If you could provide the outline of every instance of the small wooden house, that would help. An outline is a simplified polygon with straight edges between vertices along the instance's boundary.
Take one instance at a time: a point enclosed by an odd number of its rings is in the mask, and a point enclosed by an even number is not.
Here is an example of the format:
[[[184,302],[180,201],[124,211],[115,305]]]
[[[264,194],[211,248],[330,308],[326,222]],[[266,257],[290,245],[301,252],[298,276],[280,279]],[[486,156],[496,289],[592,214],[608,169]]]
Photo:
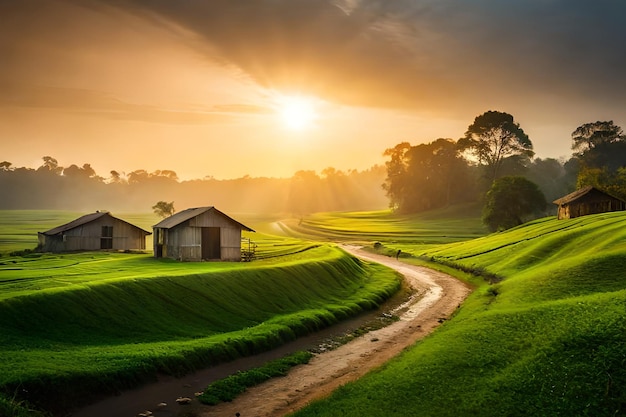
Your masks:
[[[581,216],[606,212],[626,210],[626,202],[618,198],[612,196],[592,186],[587,186],[554,201],[553,203],[558,205],[557,219],[564,219],[575,218]]]
[[[43,252],[62,252],[88,250],[146,250],[146,236],[151,233],[116,217],[105,211],[85,215],[68,223],[38,234],[39,246]]]
[[[166,257],[186,261],[218,260],[223,261],[241,261],[241,242],[242,230],[254,232],[252,229],[240,223],[210,205],[209,207],[190,208],[175,214],[165,219],[153,226],[154,238],[154,257]]]

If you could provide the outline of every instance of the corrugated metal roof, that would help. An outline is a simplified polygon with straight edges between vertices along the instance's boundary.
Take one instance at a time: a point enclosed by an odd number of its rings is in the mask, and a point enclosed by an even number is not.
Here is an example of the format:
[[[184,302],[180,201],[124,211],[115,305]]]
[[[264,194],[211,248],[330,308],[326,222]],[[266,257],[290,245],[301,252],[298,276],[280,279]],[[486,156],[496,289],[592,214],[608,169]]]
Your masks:
[[[176,226],[190,219],[198,216],[208,211],[213,210],[222,215],[234,223],[238,224],[243,230],[254,232],[254,230],[233,219],[219,210],[212,206],[203,207],[190,208],[177,213],[163,220],[157,224],[152,227],[159,228],[168,229]]]
[[[78,218],[70,222],[41,233],[50,236],[58,234],[70,230],[98,219],[104,216],[108,216],[114,219],[121,221],[130,225],[140,230],[149,235],[151,232],[146,231],[134,225],[116,217],[112,216],[109,212],[104,211],[102,212],[97,212],[85,215]]]

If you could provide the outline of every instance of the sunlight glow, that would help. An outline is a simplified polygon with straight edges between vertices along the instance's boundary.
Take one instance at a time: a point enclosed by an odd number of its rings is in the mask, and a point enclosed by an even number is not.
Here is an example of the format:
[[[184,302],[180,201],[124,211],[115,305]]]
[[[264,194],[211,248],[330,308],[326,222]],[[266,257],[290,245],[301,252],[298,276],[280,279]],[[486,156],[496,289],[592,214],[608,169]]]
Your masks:
[[[318,117],[314,99],[302,96],[283,96],[278,99],[278,113],[282,122],[285,127],[291,130],[304,130],[312,127]]]

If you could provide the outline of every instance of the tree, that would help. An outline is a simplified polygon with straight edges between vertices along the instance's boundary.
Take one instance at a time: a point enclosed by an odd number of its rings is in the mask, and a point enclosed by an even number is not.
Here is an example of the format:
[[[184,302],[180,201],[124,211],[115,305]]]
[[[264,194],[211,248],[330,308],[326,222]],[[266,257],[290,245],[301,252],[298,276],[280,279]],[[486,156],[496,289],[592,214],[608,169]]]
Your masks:
[[[385,150],[382,156],[387,156],[392,157],[390,161],[385,162],[387,173],[386,181],[382,185],[390,202],[389,207],[395,210],[404,205],[404,199],[407,194],[408,183],[406,174],[408,165],[407,152],[411,149],[411,145],[407,142],[402,142],[394,147]]]
[[[154,213],[163,218],[169,217],[175,213],[174,202],[170,202],[160,201],[153,206],[152,207]]]
[[[49,156],[44,156],[43,158],[42,156],[43,164],[36,170],[39,171],[48,172],[53,173],[59,175],[63,172],[63,167],[59,166],[57,159],[54,158]]]
[[[390,201],[390,207],[395,210],[406,213],[413,213],[442,207],[455,203],[474,200],[475,196],[475,191],[472,169],[467,162],[459,153],[457,145],[453,139],[440,138],[432,142],[411,146],[406,142],[401,143],[392,148],[385,151],[384,156],[390,156],[391,160],[386,162],[387,170],[387,177],[383,186]]]
[[[577,182],[578,187],[592,185],[621,198],[626,197],[626,182],[621,174],[626,168],[626,138],[621,127],[616,125],[611,121],[599,121],[591,123],[587,123],[580,126],[572,133],[572,148],[574,152],[574,157],[578,159],[580,166],[578,173]]]
[[[624,140],[623,129],[619,126],[615,125],[613,121],[597,121],[592,123],[587,123],[580,126],[572,133],[572,141],[573,139],[572,149],[577,152],[578,156],[585,154],[588,151],[613,143]]]
[[[86,163],[81,167],[76,166],[78,165],[72,164],[69,167],[63,168],[62,174],[67,177],[82,178],[92,178],[97,176],[95,171],[90,164]]]
[[[408,164],[407,170],[409,186],[408,190],[409,194],[405,198],[408,204],[405,211],[415,212],[443,207],[455,202],[467,200],[467,192],[472,190],[472,181],[467,162],[459,154],[457,144],[451,139],[440,138],[430,143],[414,146],[407,152]]]
[[[510,114],[497,111],[488,111],[476,117],[473,123],[469,126],[465,136],[458,141],[460,149],[468,152],[475,157],[479,164],[486,167],[486,179],[491,183],[498,178],[500,169],[505,159],[514,156],[520,156],[531,159],[534,154],[532,142],[519,125]]]
[[[136,184],[141,183],[147,181],[150,177],[150,175],[147,171],[143,169],[139,169],[131,172],[127,175],[128,183],[131,184]]]
[[[495,180],[487,194],[482,218],[483,222],[491,231],[504,230],[517,226],[523,223],[523,219],[531,215],[539,213],[545,210],[546,202],[545,197],[536,184],[523,177],[513,176],[507,176]]]
[[[552,201],[562,196],[570,193],[576,189],[576,178],[578,174],[578,166],[571,166],[576,164],[576,160],[562,161],[552,158],[540,159],[542,158],[534,158],[527,171],[523,176],[537,184],[546,197],[547,201]]]
[[[120,184],[124,182],[124,180],[122,177],[123,173],[121,173],[115,170],[111,170],[110,173],[110,177],[109,182],[112,183],[116,184]]]
[[[171,170],[156,170],[150,175],[153,177],[157,177],[164,178],[175,181],[178,181],[178,177],[176,172]]]

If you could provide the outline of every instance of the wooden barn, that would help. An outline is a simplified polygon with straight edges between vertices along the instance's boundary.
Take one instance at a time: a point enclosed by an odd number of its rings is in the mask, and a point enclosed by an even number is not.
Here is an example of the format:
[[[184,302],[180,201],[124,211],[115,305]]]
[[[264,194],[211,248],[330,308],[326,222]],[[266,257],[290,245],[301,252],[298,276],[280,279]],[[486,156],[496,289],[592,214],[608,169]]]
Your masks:
[[[223,261],[241,261],[241,242],[242,230],[254,232],[252,229],[240,223],[211,206],[208,207],[190,208],[173,215],[153,226],[154,238],[154,257],[166,257],[184,261],[218,260]]]
[[[626,202],[618,198],[612,196],[592,186],[587,186],[576,191],[554,201],[553,203],[558,205],[557,219],[567,219],[587,215],[608,212],[626,210]]]
[[[146,236],[151,233],[116,217],[105,211],[85,215],[68,223],[38,234],[39,246],[44,252],[62,252],[88,250],[146,250]]]

